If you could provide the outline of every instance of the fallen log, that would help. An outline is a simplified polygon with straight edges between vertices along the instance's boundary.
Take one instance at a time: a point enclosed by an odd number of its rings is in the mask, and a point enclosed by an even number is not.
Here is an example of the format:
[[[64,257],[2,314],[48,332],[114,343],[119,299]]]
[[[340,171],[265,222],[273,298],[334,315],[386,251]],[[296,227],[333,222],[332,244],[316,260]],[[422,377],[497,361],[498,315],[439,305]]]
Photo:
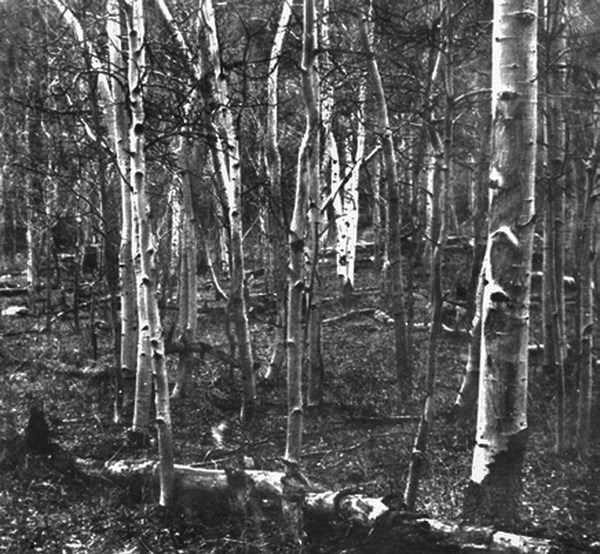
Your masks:
[[[442,552],[475,552],[547,554],[590,552],[590,547],[568,546],[545,539],[510,533],[487,527],[466,526],[432,519],[420,514],[403,511],[401,506],[396,506],[384,497],[374,499],[354,490],[331,491],[320,490],[305,479],[303,510],[309,518],[351,521],[371,529],[368,541],[375,544],[401,540],[403,546],[417,545],[413,551]],[[177,498],[180,504],[207,514],[216,515],[223,510],[231,510],[236,503],[243,513],[247,513],[247,507],[239,505],[240,500],[247,502],[249,498],[280,507],[286,493],[286,473],[272,471],[237,469],[215,470],[175,464]],[[154,461],[118,461],[105,464],[105,475],[112,480],[128,487],[158,487],[158,463]],[[417,550],[429,545],[432,550]]]

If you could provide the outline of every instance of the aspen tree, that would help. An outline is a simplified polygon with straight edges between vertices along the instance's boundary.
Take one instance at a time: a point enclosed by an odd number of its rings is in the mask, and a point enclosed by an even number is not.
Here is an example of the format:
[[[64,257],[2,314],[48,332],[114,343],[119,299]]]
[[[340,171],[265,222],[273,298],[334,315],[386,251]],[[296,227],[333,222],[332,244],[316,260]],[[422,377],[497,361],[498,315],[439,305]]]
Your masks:
[[[537,128],[536,111],[537,89],[537,2],[529,0],[495,0],[494,5],[492,64],[492,99],[493,137],[490,179],[491,194],[487,249],[483,267],[485,281],[482,304],[481,370],[478,406],[477,429],[470,482],[465,493],[465,514],[468,518],[509,526],[518,520],[521,485],[521,470],[527,445],[527,392],[530,282],[534,215],[534,190]]]
[[[356,249],[358,234],[359,200],[359,181],[360,171],[365,155],[365,141],[366,137],[365,116],[366,86],[363,80],[359,86],[359,105],[356,115],[356,138],[355,151],[351,152],[349,141],[346,145],[348,159],[352,165],[346,169],[345,184],[338,196],[341,206],[340,215],[337,220],[337,272],[340,283],[342,296],[351,294],[355,285],[355,271]]]
[[[565,450],[565,417],[566,407],[564,362],[566,355],[565,325],[564,276],[564,257],[565,193],[564,161],[566,152],[566,132],[562,104],[562,97],[566,89],[566,67],[564,58],[566,50],[566,40],[564,36],[564,6],[561,0],[546,0],[544,4],[547,43],[546,48],[546,77],[542,84],[545,93],[544,112],[545,118],[543,147],[542,152],[546,168],[546,177],[544,181],[544,217],[543,222],[544,236],[542,295],[544,342],[544,362],[547,368],[555,373],[556,385],[556,406],[555,449],[559,453]]]
[[[252,350],[244,291],[244,267],[242,217],[242,178],[239,140],[232,116],[227,81],[222,65],[215,17],[212,0],[200,0],[199,11],[199,27],[204,44],[201,48],[212,71],[212,80],[214,96],[217,103],[216,116],[217,131],[220,135],[219,140],[224,156],[219,161],[219,171],[225,187],[230,235],[231,267],[231,290],[229,300],[229,309],[234,327],[243,388],[243,402],[241,414],[242,421],[248,422],[253,418],[256,402],[256,388]]]
[[[121,309],[120,317],[121,325],[120,360],[120,370],[118,374],[115,404],[115,418],[118,422],[122,417],[120,413],[123,394],[123,374],[135,372],[137,353],[137,307],[134,270],[133,266],[132,219],[132,202],[131,189],[128,178],[128,159],[129,143],[126,130],[125,93],[123,86],[125,71],[122,47],[122,29],[119,0],[107,0],[107,27],[109,63],[109,89],[111,93],[111,101],[107,108],[109,133],[111,137],[115,154],[121,197],[121,241],[119,251],[120,301]]]
[[[278,81],[281,52],[287,28],[292,12],[291,0],[283,0],[281,12],[276,32],[271,49],[269,61],[267,83],[267,115],[265,139],[265,155],[270,184],[270,206],[267,222],[268,233],[270,238],[269,245],[269,253],[270,259],[268,265],[274,293],[277,303],[277,316],[276,335],[273,345],[267,373],[264,377],[269,380],[276,378],[285,359],[286,311],[286,266],[286,250],[285,223],[283,213],[283,201],[281,187],[281,156],[278,144]]]
[[[145,137],[144,93],[145,61],[145,21],[143,0],[132,0],[126,6],[129,43],[129,59],[128,68],[129,100],[131,108],[130,143],[131,169],[131,182],[134,192],[133,208],[135,228],[134,232],[136,249],[135,257],[138,292],[138,310],[140,345],[140,356],[138,362],[138,379],[145,385],[145,379],[151,379],[142,372],[149,363],[156,390],[155,395],[156,419],[158,432],[160,491],[160,505],[169,506],[172,502],[174,482],[172,434],[168,379],[165,364],[165,353],[156,290],[155,246],[152,235],[152,221],[146,187],[146,165],[144,149]],[[146,410],[146,399],[137,396],[140,387],[136,387],[136,406],[141,418],[133,423],[144,427],[145,422],[142,410]],[[141,393],[146,394],[145,388]]]
[[[304,347],[304,332],[302,324],[302,307],[305,291],[304,257],[309,223],[307,219],[309,184],[312,179],[317,179],[318,165],[314,167],[315,149],[315,138],[318,131],[318,111],[316,107],[315,34],[315,5],[313,0],[304,0],[304,18],[302,64],[302,87],[306,113],[306,125],[298,156],[295,199],[292,219],[289,232],[288,308],[287,335],[287,393],[288,415],[285,458],[297,464],[300,459],[302,440],[303,410],[302,393],[302,366]]]
[[[315,19],[317,11],[315,3],[311,2],[313,6],[304,9],[312,9],[312,15],[304,23],[310,26],[308,44],[303,46],[303,71],[307,72],[310,84],[303,83],[303,89],[307,120],[307,133],[309,137],[307,144],[307,177],[308,242],[306,250],[306,293],[305,297],[307,310],[307,358],[308,366],[306,404],[309,409],[319,408],[323,398],[323,389],[324,369],[321,348],[321,287],[318,275],[318,262],[320,254],[320,240],[322,221],[321,207],[322,203],[321,176],[321,140],[318,77],[316,63],[316,53],[318,38]],[[328,20],[323,18],[323,34],[327,35],[329,31]],[[323,7],[326,14],[329,0],[325,0]],[[333,99],[333,90],[330,97]]]
[[[404,500],[409,510],[414,510],[420,477],[426,454],[429,430],[433,422],[435,385],[438,364],[437,360],[438,346],[442,328],[442,312],[443,302],[442,271],[443,255],[447,237],[446,222],[447,198],[450,192],[449,182],[452,176],[452,144],[454,107],[453,64],[453,49],[452,0],[441,0],[440,12],[444,14],[444,32],[446,39],[443,52],[445,60],[444,69],[445,103],[443,140],[440,145],[442,152],[439,177],[434,175],[432,202],[432,249],[430,265],[430,286],[431,322],[427,354],[427,364],[424,403],[410,461]]]
[[[367,64],[368,74],[375,93],[378,119],[378,126],[382,144],[384,172],[387,183],[388,219],[387,250],[389,254],[389,260],[384,263],[384,272],[389,271],[389,278],[391,282],[391,289],[390,293],[394,322],[395,346],[396,350],[395,357],[396,368],[401,395],[406,395],[412,386],[412,354],[409,350],[404,301],[404,292],[400,235],[400,195],[393,136],[388,114],[387,103],[377,62],[372,47],[368,23],[372,8],[369,2],[369,10],[360,20],[360,33],[362,47],[367,56]]]
[[[470,336],[466,367],[459,391],[452,410],[452,416],[455,421],[460,424],[472,413],[476,403],[478,392],[480,369],[481,337],[481,304],[483,295],[484,277],[482,270],[482,264],[486,249],[485,222],[487,210],[488,191],[487,178],[489,171],[489,147],[491,126],[489,116],[484,126],[482,146],[477,166],[474,187],[473,216],[474,246],[467,299],[466,318],[470,325]]]
[[[106,28],[108,40],[109,68],[104,67],[85,36],[82,25],[71,10],[60,0],[53,0],[54,5],[63,18],[82,47],[97,78],[97,90],[116,160],[116,167],[120,182],[121,198],[121,244],[119,254],[120,292],[121,300],[121,318],[120,364],[115,366],[115,389],[114,418],[115,422],[122,422],[123,381],[122,376],[124,371],[134,371],[136,366],[136,355],[137,329],[135,279],[132,258],[132,224],[131,191],[128,180],[128,142],[125,109],[125,98],[122,82],[124,74],[124,66],[121,43],[121,24],[118,0],[107,0],[107,24]]]
[[[579,280],[579,326],[580,330],[579,359],[579,384],[576,435],[576,449],[582,457],[588,456],[592,421],[592,407],[594,376],[593,346],[594,338],[594,266],[598,252],[598,244],[594,239],[598,234],[598,211],[596,207],[600,193],[600,118],[596,115],[593,122],[594,127],[592,152],[586,168],[583,212],[578,230],[580,249],[578,268]],[[600,84],[596,83],[595,106],[597,111],[600,104]]]
[[[180,161],[183,165],[181,183],[181,201],[182,205],[180,222],[181,228],[181,236],[179,242],[179,275],[179,326],[184,342],[193,342],[196,337],[198,316],[197,281],[196,276],[197,252],[196,220],[193,208],[192,189],[190,174],[194,169],[192,165],[193,157],[191,141],[184,137],[181,141],[179,156]],[[179,368],[179,378],[172,394],[173,399],[185,396],[189,387],[194,360],[193,353],[187,352],[180,355]]]

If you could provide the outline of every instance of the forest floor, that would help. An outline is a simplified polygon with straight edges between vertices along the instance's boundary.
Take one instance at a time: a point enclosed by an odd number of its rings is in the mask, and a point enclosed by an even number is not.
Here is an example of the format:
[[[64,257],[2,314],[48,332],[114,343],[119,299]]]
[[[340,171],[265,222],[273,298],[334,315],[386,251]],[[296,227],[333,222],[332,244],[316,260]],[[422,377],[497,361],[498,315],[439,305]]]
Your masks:
[[[0,470],[0,552],[109,553],[284,552],[280,520],[248,524],[240,515],[210,517],[210,505],[205,514],[182,512],[168,518],[154,503],[135,503],[111,483],[86,482],[43,456],[27,455],[25,462],[12,470]],[[414,340],[418,374],[413,395],[404,403],[399,402],[395,376],[392,329],[365,313],[324,324],[322,340],[325,369],[325,399],[322,412],[305,417],[303,466],[306,474],[329,489],[352,489],[374,497],[403,492],[417,421],[396,416],[420,415],[427,331],[415,331]],[[87,320],[82,318],[82,331],[75,331],[72,321],[54,321],[51,331],[43,330],[45,319],[27,316],[2,318],[0,411],[4,422],[9,415],[23,431],[32,401],[43,402],[53,441],[75,457],[102,464],[109,460],[157,458],[156,444],[140,452],[128,445],[126,428],[113,424],[111,390],[107,381],[99,378],[110,361],[110,336],[100,328],[100,358],[93,361]],[[222,362],[208,357],[198,361],[191,392],[186,399],[172,403],[176,463],[212,468],[238,464],[241,459],[259,469],[282,470],[281,457],[285,449],[286,396],[283,376],[274,386],[259,385],[259,404],[255,421],[245,428],[237,421],[241,401],[239,379]],[[553,454],[554,380],[533,359],[530,380],[530,436],[524,474],[522,533],[584,545],[600,539],[600,430],[596,428],[589,459],[583,460],[572,454]],[[418,511],[438,519],[460,521],[463,491],[468,480],[474,436],[474,418],[459,428],[447,419],[460,384],[467,352],[467,340],[447,333],[441,340],[436,398],[436,419],[431,431],[426,466],[418,496]],[[380,552],[368,532],[345,522],[308,533],[306,550],[310,552]],[[350,301],[337,300],[333,275],[322,315],[327,319],[352,311],[378,307],[378,278],[368,263],[358,268],[357,295]],[[273,314],[257,305],[251,312],[251,329],[256,359],[265,367],[273,334]],[[200,313],[198,338],[227,349],[222,310],[212,298]],[[445,266],[449,296],[456,284],[467,280],[468,256],[458,253]],[[420,276],[414,320],[427,322],[426,281]],[[174,380],[177,360],[168,360]],[[571,424],[576,419],[571,402],[568,417]],[[20,299],[3,299],[4,305],[19,303]],[[409,552],[398,545],[388,552]]]

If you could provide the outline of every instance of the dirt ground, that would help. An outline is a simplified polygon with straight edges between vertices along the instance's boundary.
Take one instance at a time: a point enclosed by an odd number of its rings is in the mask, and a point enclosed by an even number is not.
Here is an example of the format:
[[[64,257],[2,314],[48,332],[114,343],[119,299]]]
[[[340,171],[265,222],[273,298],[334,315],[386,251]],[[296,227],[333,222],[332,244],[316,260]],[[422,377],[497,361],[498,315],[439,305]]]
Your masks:
[[[250,523],[239,515],[210,517],[210,506],[205,514],[181,511],[167,516],[153,503],[136,503],[111,482],[88,481],[71,467],[71,459],[28,453],[18,468],[0,470],[0,552],[113,553],[286,552],[279,519]],[[392,329],[364,313],[324,325],[325,400],[322,412],[305,417],[303,465],[307,476],[331,489],[352,489],[373,496],[403,492],[417,421],[396,416],[419,415],[422,397],[421,375],[409,400],[400,404],[394,371]],[[157,457],[156,444],[137,451],[127,444],[127,429],[111,423],[112,403],[106,368],[110,362],[110,338],[104,326],[98,325],[100,359],[92,360],[88,319],[82,319],[81,331],[75,331],[72,319],[53,322],[51,331],[44,331],[45,318],[28,316],[2,318],[0,404],[4,422],[12,418],[19,432],[24,429],[32,402],[43,403],[53,441],[75,458],[100,467],[108,460]],[[282,470],[286,426],[285,383],[281,377],[273,387],[259,382],[259,412],[249,427],[239,425],[240,378],[219,360],[207,357],[197,363],[190,396],[172,404],[176,462],[213,468],[245,462],[261,469]],[[589,458],[583,461],[572,454],[557,456],[552,452],[554,407],[553,379],[533,359],[530,384],[530,438],[524,476],[522,532],[582,545],[600,540],[600,434],[597,429]],[[474,419],[458,429],[447,418],[460,383],[467,352],[467,341],[452,334],[442,337],[436,399],[436,419],[432,429],[426,468],[419,493],[418,510],[432,517],[460,521],[463,489],[468,481],[474,434]],[[369,533],[345,522],[330,526],[308,521],[307,552],[378,552]],[[334,286],[325,290],[324,319],[377,305],[377,276],[370,265],[359,266],[356,298],[343,302],[336,298]],[[264,368],[273,334],[274,314],[257,302],[251,313],[251,330],[256,358]],[[199,316],[199,338],[227,349],[222,311],[212,299]],[[465,260],[459,257],[445,265],[449,296],[466,271]],[[415,321],[427,321],[426,281],[422,276],[416,288]],[[414,338],[417,367],[422,374],[428,333],[416,330]],[[20,298],[3,299],[4,305],[20,303]],[[168,360],[175,379],[176,359]],[[405,552],[400,544],[388,552]],[[572,402],[568,418],[575,419]],[[569,391],[574,392],[573,376]]]

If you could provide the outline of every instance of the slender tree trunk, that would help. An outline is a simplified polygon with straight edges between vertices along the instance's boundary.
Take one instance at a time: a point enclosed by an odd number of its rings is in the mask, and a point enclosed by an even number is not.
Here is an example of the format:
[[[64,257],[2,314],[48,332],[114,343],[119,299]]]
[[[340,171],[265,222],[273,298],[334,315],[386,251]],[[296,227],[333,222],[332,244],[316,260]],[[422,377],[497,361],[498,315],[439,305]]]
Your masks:
[[[507,526],[515,525],[519,517],[522,466],[527,445],[527,393],[530,283],[534,212],[534,191],[537,127],[536,111],[537,89],[537,3],[524,0],[496,0],[493,26],[492,85],[493,142],[490,179],[491,191],[488,244],[484,270],[485,285],[483,290],[482,319],[481,374],[479,392],[477,430],[470,482],[465,493],[465,515],[467,519]]]
[[[31,103],[28,107],[26,122],[27,128],[27,141],[29,170],[27,178],[26,235],[27,252],[26,267],[27,291],[29,308],[32,314],[37,314],[37,290],[39,286],[39,263],[41,235],[42,185],[40,178],[40,169],[43,163],[42,122],[42,113],[40,103],[42,102],[37,83],[30,83],[28,87]]]
[[[223,153],[225,159],[221,161],[221,170],[224,178],[228,207],[228,214],[230,233],[231,265],[231,290],[229,300],[229,310],[236,336],[239,362],[242,379],[243,399],[241,414],[242,421],[249,422],[253,419],[256,403],[256,389],[253,358],[244,291],[244,268],[242,218],[242,179],[239,141],[232,116],[226,79],[220,60],[220,52],[212,0],[200,0],[200,26],[206,46],[207,59],[211,67],[215,99],[218,105],[216,116],[218,129],[222,136],[222,145],[225,149]]]
[[[155,386],[155,401],[160,465],[159,469],[160,487],[160,504],[167,507],[173,502],[174,481],[172,431],[169,398],[169,386],[165,363],[164,343],[156,293],[157,273],[155,265],[155,256],[156,250],[151,231],[152,222],[146,188],[146,166],[144,149],[145,135],[144,126],[145,122],[143,96],[145,65],[145,19],[143,5],[143,0],[133,0],[127,7],[129,44],[129,65],[128,69],[129,97],[132,115],[130,131],[131,166],[131,182],[133,186],[135,199],[134,214],[138,224],[136,231],[139,295],[138,312],[140,327],[141,346],[140,350],[142,366],[150,365]],[[146,386],[147,375],[140,372],[138,366],[138,377]],[[144,428],[147,424],[143,413],[141,421]],[[142,409],[146,410],[145,402],[140,402]],[[143,392],[151,388],[149,382]]]
[[[283,201],[281,187],[281,157],[278,145],[278,81],[280,56],[285,36],[292,11],[291,0],[284,0],[276,33],[271,50],[269,62],[267,84],[267,114],[265,148],[267,167],[270,183],[269,206],[267,222],[267,231],[270,239],[269,244],[270,262],[267,266],[270,272],[269,277],[272,281],[272,289],[276,298],[277,319],[275,333],[269,365],[265,378],[269,380],[275,380],[279,374],[285,358],[286,314],[286,237],[285,233],[286,223],[283,208]]]
[[[474,246],[471,267],[471,273],[467,293],[466,321],[470,322],[470,335],[468,355],[465,371],[459,392],[453,406],[452,417],[457,424],[462,424],[472,413],[476,403],[478,393],[480,370],[481,334],[481,304],[483,295],[484,277],[482,270],[486,248],[486,231],[485,227],[488,199],[489,149],[491,125],[489,117],[486,122],[483,135],[483,147],[478,161],[474,186],[475,191],[473,219]]]
[[[561,106],[565,90],[566,69],[563,58],[566,48],[566,41],[560,34],[564,25],[562,0],[549,0],[546,5],[546,33],[548,40],[546,47],[546,65],[549,69],[544,83],[545,89],[545,119],[543,156],[547,170],[544,191],[544,241],[542,294],[544,341],[544,360],[546,367],[554,372],[556,380],[556,413],[555,448],[558,453],[565,451],[565,417],[566,407],[564,362],[566,355],[564,285],[564,235],[565,213],[564,202],[565,194],[564,161],[566,146],[565,124]]]
[[[315,208],[309,204],[309,196],[312,182],[318,181],[319,166],[318,129],[319,122],[316,95],[315,51],[316,46],[315,29],[315,6],[313,0],[304,0],[304,21],[302,67],[302,83],[306,114],[306,128],[299,150],[295,201],[289,236],[290,263],[288,277],[288,320],[287,339],[288,351],[287,368],[288,420],[285,458],[298,464],[300,458],[302,442],[303,405],[302,400],[302,371],[304,332],[302,322],[302,305],[305,293],[307,275],[304,260],[307,238],[311,236],[310,226],[317,223],[310,213]]]
[[[404,501],[410,511],[414,511],[422,468],[426,458],[428,435],[433,421],[435,385],[438,364],[437,360],[439,339],[441,335],[443,298],[442,271],[443,255],[446,242],[447,197],[450,190],[449,185],[452,175],[452,142],[454,109],[453,64],[453,47],[452,0],[441,0],[440,12],[444,14],[444,32],[446,39],[444,54],[445,60],[444,82],[445,91],[444,135],[443,137],[440,178],[434,180],[432,224],[432,242],[433,248],[430,269],[430,297],[432,309],[427,355],[427,363],[424,404],[412,452],[404,497]]]
[[[120,368],[115,368],[115,395],[114,418],[115,422],[122,421],[123,382],[120,377],[123,371],[133,371],[136,365],[136,349],[137,333],[135,281],[132,258],[131,190],[127,180],[129,148],[127,138],[123,87],[124,67],[122,51],[121,27],[119,0],[107,0],[107,28],[109,63],[109,69],[105,69],[86,39],[82,26],[73,13],[61,0],[54,0],[54,5],[65,20],[80,43],[97,77],[98,98],[102,100],[105,119],[117,162],[117,170],[121,187],[121,244],[119,254],[119,268],[121,291],[121,317]]]
[[[196,219],[194,215],[190,173],[196,168],[190,167],[190,161],[194,159],[192,152],[193,144],[183,137],[180,154],[180,161],[183,165],[181,184],[182,207],[180,251],[179,259],[180,261],[179,324],[184,342],[194,342],[196,338],[198,313],[197,282],[196,275],[197,255]],[[189,389],[193,367],[195,362],[193,353],[187,352],[180,355],[179,366],[179,378],[172,394],[172,398],[180,398],[186,396]]]
[[[121,15],[118,0],[107,0],[107,29],[110,70],[109,74],[111,98],[110,104],[105,106],[109,131],[115,154],[117,173],[121,199],[121,224],[119,254],[120,308],[120,350],[119,357],[120,371],[117,372],[114,417],[115,422],[121,422],[124,394],[122,377],[124,373],[132,374],[136,369],[138,328],[137,323],[137,308],[133,254],[131,189],[128,178],[129,168],[128,160],[129,152],[129,143],[126,129],[125,96],[123,82],[125,75],[123,56]]]
[[[596,119],[594,133],[594,148],[586,173],[586,188],[584,200],[583,213],[579,229],[579,240],[581,247],[579,258],[579,293],[580,301],[579,324],[580,332],[579,355],[579,391],[576,436],[576,448],[581,456],[587,456],[589,451],[592,417],[593,380],[594,372],[593,347],[594,335],[594,298],[593,291],[594,285],[593,278],[598,246],[594,239],[597,234],[598,220],[593,216],[597,216],[596,203],[600,194],[600,124]],[[596,108],[600,103],[600,89],[596,90]]]
[[[399,185],[393,137],[388,114],[387,103],[376,59],[373,53],[368,25],[370,14],[370,12],[360,19],[360,31],[362,47],[368,57],[368,73],[376,96],[378,119],[378,125],[383,148],[385,177],[387,182],[388,220],[388,244],[392,313],[394,320],[395,348],[396,348],[395,360],[398,382],[402,397],[406,396],[412,387],[412,374],[413,370],[412,355],[408,348],[408,341],[406,325],[406,317],[404,305],[404,294],[402,260],[400,241],[400,200]]]
[[[306,144],[307,155],[308,233],[306,281],[307,285],[306,297],[308,323],[307,328],[307,360],[308,366],[306,402],[308,409],[316,409],[321,406],[323,398],[323,390],[324,370],[321,345],[321,284],[318,275],[318,265],[320,254],[320,238],[322,225],[321,154],[320,110],[319,105],[319,90],[316,71],[316,50],[318,42],[316,24],[316,7],[314,0],[310,0],[305,8],[312,11],[311,16],[305,16],[305,24],[309,25],[307,41],[310,51],[305,43],[303,49],[303,90],[307,121],[307,131],[309,138]],[[329,0],[323,2],[323,33],[328,43],[328,10]],[[331,91],[330,101],[333,102],[333,91]],[[327,54],[323,59],[327,62]]]

